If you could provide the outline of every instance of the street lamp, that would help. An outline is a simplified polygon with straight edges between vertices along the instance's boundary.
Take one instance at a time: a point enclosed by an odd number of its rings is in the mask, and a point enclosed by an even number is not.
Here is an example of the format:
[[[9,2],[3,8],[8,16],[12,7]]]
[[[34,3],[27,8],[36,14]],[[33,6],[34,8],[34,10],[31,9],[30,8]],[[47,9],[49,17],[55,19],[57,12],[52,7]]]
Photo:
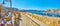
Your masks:
[[[5,2],[9,2],[10,4],[10,9],[12,10],[12,0],[3,0],[3,4],[5,4]],[[10,18],[11,16],[11,21],[12,19],[12,11],[10,11],[8,10],[9,13],[11,13]],[[12,21],[11,22],[12,25]]]
[[[12,0],[3,0],[3,4],[5,4],[5,2],[10,2],[10,8],[12,8]]]

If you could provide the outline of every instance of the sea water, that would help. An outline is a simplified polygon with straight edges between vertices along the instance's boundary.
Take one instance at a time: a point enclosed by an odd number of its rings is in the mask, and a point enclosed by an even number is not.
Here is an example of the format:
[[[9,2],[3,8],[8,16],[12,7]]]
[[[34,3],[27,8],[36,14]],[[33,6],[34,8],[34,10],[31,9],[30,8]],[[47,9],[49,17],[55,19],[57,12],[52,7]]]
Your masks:
[[[31,14],[36,14],[44,16],[49,16],[60,17],[60,14],[58,13],[49,13],[38,11],[24,11],[26,12],[33,13]]]

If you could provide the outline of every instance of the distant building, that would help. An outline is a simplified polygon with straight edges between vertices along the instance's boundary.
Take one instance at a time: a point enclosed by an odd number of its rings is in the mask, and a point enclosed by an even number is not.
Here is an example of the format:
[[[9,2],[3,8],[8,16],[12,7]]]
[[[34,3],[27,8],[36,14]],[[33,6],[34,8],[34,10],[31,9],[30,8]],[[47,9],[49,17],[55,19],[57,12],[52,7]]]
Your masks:
[[[48,13],[53,13],[55,12],[51,9],[49,9],[45,12]]]
[[[60,13],[60,9],[52,10],[54,9],[49,9],[45,12],[48,13]]]

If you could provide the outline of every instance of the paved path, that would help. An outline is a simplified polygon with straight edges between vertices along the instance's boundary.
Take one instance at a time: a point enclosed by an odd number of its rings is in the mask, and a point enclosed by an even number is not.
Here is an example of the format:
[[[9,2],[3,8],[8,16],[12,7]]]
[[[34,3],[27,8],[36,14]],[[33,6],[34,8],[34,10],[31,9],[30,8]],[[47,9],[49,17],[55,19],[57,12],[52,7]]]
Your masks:
[[[35,23],[29,18],[22,14],[21,15],[22,19],[21,17],[22,20],[20,22],[20,26],[39,26]]]
[[[21,18],[22,20],[20,22],[20,26],[47,26],[47,25],[41,22],[36,19],[32,18],[32,16],[30,16],[27,14],[21,14]]]
[[[33,19],[31,15],[30,17],[27,13],[26,15],[34,21],[41,26],[48,26],[42,22],[41,22],[38,20],[34,18]]]

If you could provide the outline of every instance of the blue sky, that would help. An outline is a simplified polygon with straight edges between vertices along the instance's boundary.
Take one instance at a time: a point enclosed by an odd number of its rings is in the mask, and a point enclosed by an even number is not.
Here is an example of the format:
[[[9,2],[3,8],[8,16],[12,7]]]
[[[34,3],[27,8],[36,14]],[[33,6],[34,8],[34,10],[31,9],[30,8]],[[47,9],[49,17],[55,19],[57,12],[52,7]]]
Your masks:
[[[60,8],[60,0],[12,0],[12,3],[13,7],[19,8],[19,9],[32,10],[42,10],[51,9],[55,9]],[[7,3],[3,6],[9,6],[9,3],[5,2]],[[2,1],[3,0],[0,0],[0,4]]]

